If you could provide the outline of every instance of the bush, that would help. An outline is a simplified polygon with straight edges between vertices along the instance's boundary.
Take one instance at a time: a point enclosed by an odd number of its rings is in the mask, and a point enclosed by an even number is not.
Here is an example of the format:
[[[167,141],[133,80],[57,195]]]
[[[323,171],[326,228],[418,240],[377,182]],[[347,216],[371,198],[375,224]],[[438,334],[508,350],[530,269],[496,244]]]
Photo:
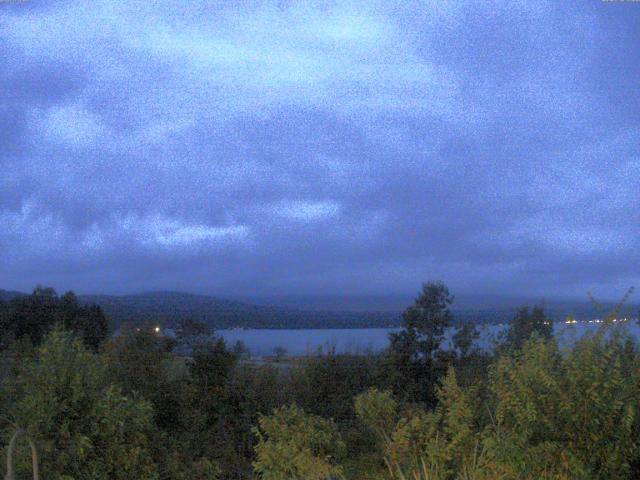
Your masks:
[[[257,459],[254,463],[255,471],[265,480],[325,480],[342,477],[342,469],[336,464],[344,449],[344,444],[333,421],[307,414],[296,406],[276,408],[271,416],[262,416],[259,420],[259,427],[255,431],[259,441],[256,447]]]
[[[12,409],[15,424],[25,428],[36,441],[41,457],[41,468],[44,478],[99,478],[122,479],[140,478],[151,479],[158,478],[157,467],[152,459],[150,440],[154,430],[152,408],[148,402],[124,396],[119,388],[109,384],[105,365],[99,357],[87,351],[80,340],[68,333],[55,329],[46,339],[38,352],[38,361],[29,363],[21,367],[13,389],[16,396]],[[30,469],[25,457],[17,472]]]

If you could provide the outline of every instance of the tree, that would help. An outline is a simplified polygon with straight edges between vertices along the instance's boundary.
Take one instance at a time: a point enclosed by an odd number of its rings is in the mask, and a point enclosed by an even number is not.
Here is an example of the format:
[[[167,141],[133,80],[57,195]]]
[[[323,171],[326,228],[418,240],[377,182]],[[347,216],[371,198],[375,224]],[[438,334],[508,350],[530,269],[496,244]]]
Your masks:
[[[32,295],[16,298],[8,302],[8,310],[5,322],[8,330],[12,339],[18,340],[24,338],[28,339],[35,345],[39,345],[45,336],[54,326],[58,318],[56,309],[57,299],[55,290],[38,286],[33,291]]]
[[[34,480],[39,480],[39,459],[37,447],[34,442],[29,436],[26,430],[19,428],[13,435],[7,448],[7,473],[4,480],[15,480],[14,467],[14,457],[16,453],[18,441],[21,437],[26,437],[30,447],[32,460],[32,471]]]
[[[110,329],[110,322],[99,307],[95,305],[85,306],[80,305],[77,298],[73,292],[67,292],[62,297],[58,297],[54,289],[37,286],[31,295],[16,298],[4,305],[1,321],[4,333],[3,346],[7,346],[11,341],[25,338],[30,340],[34,345],[39,345],[46,334],[51,331],[56,324],[60,324],[63,329],[75,332],[81,337],[86,346],[96,351],[109,335]]]
[[[421,294],[416,300],[403,314],[403,329],[398,333],[391,333],[389,353],[384,366],[391,378],[390,385],[396,394],[401,394],[408,399],[430,403],[435,402],[435,382],[446,370],[445,362],[440,348],[446,330],[451,324],[453,317],[449,309],[453,299],[448,289],[441,281],[424,283]]]
[[[553,334],[553,321],[545,316],[542,306],[534,306],[531,312],[529,312],[529,307],[526,306],[519,309],[511,323],[510,329],[507,334],[507,344],[513,348],[521,348],[526,341],[534,334],[538,335],[542,338],[548,340],[552,338]]]
[[[233,353],[236,355],[237,359],[241,359],[245,360],[250,358],[251,354],[250,350],[246,344],[241,340],[237,340],[234,344],[232,348]]]
[[[211,395],[204,392],[198,393],[200,410],[205,413],[199,421],[194,422],[194,427],[191,431],[197,431],[203,440],[200,444],[207,444],[224,469],[227,478],[253,478],[252,462],[255,458],[255,445],[257,440],[252,429],[257,425],[260,415],[267,415],[289,398],[286,389],[282,387],[284,379],[281,370],[271,364],[240,363],[233,368],[223,392],[214,400]],[[207,422],[211,422],[212,427],[206,427]],[[189,436],[194,438],[190,431]],[[208,404],[212,406],[204,408]]]
[[[274,357],[274,362],[278,362],[282,361],[285,357],[287,353],[287,349],[285,347],[281,346],[277,346],[273,349]]]
[[[105,357],[108,364],[112,382],[121,386],[127,395],[139,395],[151,402],[154,408],[154,418],[157,425],[164,430],[171,430],[179,427],[180,419],[180,388],[179,381],[172,378],[169,374],[172,363],[171,351],[173,347],[173,340],[156,335],[152,328],[128,329],[105,345]]]
[[[197,336],[207,336],[211,335],[211,331],[209,327],[206,323],[195,320],[191,318],[187,318],[179,322],[176,331],[176,335],[178,339],[179,339]]]
[[[453,336],[453,343],[455,348],[459,351],[462,358],[467,357],[471,352],[474,342],[480,338],[480,334],[473,322],[465,322],[462,326],[458,328]]]
[[[391,333],[392,348],[411,356],[411,360],[421,360],[430,359],[441,344],[446,330],[450,325],[453,317],[448,307],[453,301],[453,297],[449,293],[448,288],[441,282],[428,282],[423,285],[421,294],[416,300],[414,305],[410,306],[403,314],[403,331],[399,333]]]
[[[330,418],[340,418],[342,425],[347,426],[355,423],[355,412],[353,406],[353,400],[354,396],[375,385],[376,358],[372,356],[343,354],[336,354],[334,349],[325,354],[319,354],[301,359],[290,371],[291,397],[294,402],[310,413]]]
[[[208,325],[205,323],[189,318],[179,321],[176,331],[177,350],[186,355],[190,355],[197,348],[201,346],[206,345],[211,342],[212,333]]]
[[[41,459],[41,467],[44,478],[108,478],[117,479],[144,478],[153,479],[158,478],[157,466],[152,460],[150,440],[154,431],[151,405],[145,401],[126,397],[119,388],[110,384],[106,366],[99,357],[87,351],[80,340],[69,333],[58,329],[50,333],[38,351],[38,361],[22,366],[13,388],[14,400],[11,410],[15,424],[26,429],[37,445]],[[22,474],[31,469],[25,456],[16,470]]]
[[[229,377],[231,370],[237,359],[235,354],[227,349],[224,339],[220,338],[214,342],[210,342],[206,344],[198,346],[193,350],[192,360],[189,364],[189,369],[192,379],[204,389],[212,388],[216,388],[220,389],[224,387]]]
[[[97,351],[101,344],[108,338],[110,330],[110,322],[98,305],[80,306],[76,296],[71,290],[60,297],[59,306],[60,314],[64,328],[78,333],[85,345],[95,351]]]
[[[256,472],[265,480],[329,480],[340,476],[342,472],[337,462],[344,450],[344,444],[333,421],[307,414],[296,405],[276,409],[271,416],[262,416],[259,420],[259,428],[254,429],[259,441],[255,448],[257,457],[254,466]]]
[[[106,344],[104,354],[109,370],[111,381],[122,387],[125,394],[147,400],[153,407],[153,419],[158,431],[154,439],[154,455],[162,477],[179,480],[204,479],[210,480],[217,477],[218,466],[209,454],[213,448],[198,435],[199,429],[211,427],[203,421],[206,417],[204,412],[211,402],[220,400],[208,389],[203,391],[200,385],[190,381],[189,370],[183,359],[171,355],[174,344],[173,340],[159,335],[154,330],[154,323],[125,330],[121,335]]]

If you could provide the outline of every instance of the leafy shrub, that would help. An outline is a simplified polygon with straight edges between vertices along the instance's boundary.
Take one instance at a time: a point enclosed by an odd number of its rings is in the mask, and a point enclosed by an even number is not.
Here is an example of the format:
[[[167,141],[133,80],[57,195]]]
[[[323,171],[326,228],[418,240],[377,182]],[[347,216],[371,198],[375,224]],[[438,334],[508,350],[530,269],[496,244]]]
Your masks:
[[[255,471],[265,480],[326,480],[342,477],[342,469],[336,464],[344,449],[344,444],[333,421],[307,414],[296,405],[275,409],[271,416],[262,416],[259,420],[259,427],[255,430],[259,441],[255,448],[258,457],[254,464]]]

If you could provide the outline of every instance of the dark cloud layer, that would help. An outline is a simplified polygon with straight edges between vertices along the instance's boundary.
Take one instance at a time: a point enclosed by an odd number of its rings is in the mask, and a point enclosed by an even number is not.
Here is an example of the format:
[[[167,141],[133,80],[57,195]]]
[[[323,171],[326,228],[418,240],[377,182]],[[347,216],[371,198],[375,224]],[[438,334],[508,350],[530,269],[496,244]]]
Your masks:
[[[442,278],[457,292],[574,296],[590,290],[614,296],[639,279],[640,75],[640,6],[629,2],[287,2],[31,2],[0,3],[0,288],[28,289],[38,282],[84,292],[128,292],[161,288],[230,295],[407,293],[429,278]]]

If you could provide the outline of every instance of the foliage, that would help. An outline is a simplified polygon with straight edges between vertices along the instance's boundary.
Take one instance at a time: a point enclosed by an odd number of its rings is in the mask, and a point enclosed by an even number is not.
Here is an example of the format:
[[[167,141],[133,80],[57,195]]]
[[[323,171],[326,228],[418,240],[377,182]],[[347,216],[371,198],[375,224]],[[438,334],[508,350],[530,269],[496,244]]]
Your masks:
[[[158,477],[157,467],[152,459],[150,439],[154,429],[151,405],[143,400],[125,397],[119,387],[109,384],[106,366],[102,360],[86,350],[80,341],[69,333],[54,330],[38,350],[38,361],[23,366],[12,388],[15,400],[11,408],[14,424],[25,427],[37,442],[41,458],[41,469],[45,478],[59,479],[78,478],[106,478],[119,479],[142,478],[153,479]]]
[[[6,347],[15,340],[28,339],[35,345],[39,345],[48,332],[52,330],[56,324],[60,324],[63,329],[75,331],[83,341],[85,345],[95,351],[108,336],[110,329],[109,321],[99,306],[93,305],[86,306],[80,305],[77,298],[73,292],[67,292],[62,297],[58,297],[54,289],[37,286],[31,295],[18,297],[6,302],[0,302],[0,327],[2,331],[2,347]]]
[[[200,345],[194,349],[191,361],[189,363],[189,370],[192,378],[201,388],[206,389],[213,387],[224,387],[230,374],[231,370],[237,359],[234,353],[228,350],[224,340],[221,338],[214,342],[210,342],[206,344]]]
[[[273,350],[274,358],[274,362],[279,362],[283,360],[287,354],[287,350],[285,347],[281,346],[276,346]]]
[[[422,292],[413,304],[403,314],[403,328],[400,332],[390,334],[390,347],[382,366],[387,375],[389,387],[397,394],[408,400],[418,401],[433,405],[435,401],[435,385],[446,371],[448,356],[440,348],[446,331],[453,319],[449,306],[454,301],[448,289],[441,281],[423,283]]]
[[[276,409],[271,416],[262,416],[259,420],[259,428],[255,429],[259,440],[255,448],[257,456],[254,466],[257,473],[265,480],[324,480],[341,477],[343,471],[336,463],[343,451],[344,444],[334,423],[330,420],[307,414],[296,405]]]
[[[410,306],[403,314],[403,330],[399,333],[390,335],[392,349],[407,354],[411,360],[430,359],[435,351],[440,348],[446,328],[450,325],[453,317],[448,307],[453,301],[448,289],[442,282],[428,282],[423,285],[421,294],[416,300],[414,305]]]
[[[398,405],[390,391],[381,392],[376,388],[370,388],[369,390],[355,397],[355,409],[358,419],[375,435],[383,448],[390,440],[397,421],[398,411]]]
[[[176,328],[176,344],[175,346],[176,350],[188,355],[192,354],[195,349],[206,347],[211,340],[212,333],[208,325],[202,322],[201,322],[188,318],[179,322]]]
[[[336,354],[334,350],[330,350],[326,353],[320,353],[304,358],[291,372],[288,384],[290,398],[308,412],[337,420],[345,427],[350,426],[355,423],[355,415],[353,397],[377,383],[376,360],[373,356],[365,355]]]
[[[251,354],[250,350],[246,344],[241,340],[237,340],[232,347],[232,351],[238,359],[246,360],[250,358]]]
[[[618,334],[605,338],[605,329],[592,337],[580,340],[572,350],[562,355],[553,341],[547,342],[540,339],[530,340],[521,351],[501,357],[492,368],[489,385],[496,401],[495,412],[496,430],[490,441],[502,470],[517,476],[529,475],[544,478],[575,478],[594,479],[629,478],[638,474],[638,463],[640,452],[638,448],[639,370],[639,360],[637,348]]]
[[[473,345],[480,337],[480,333],[473,322],[465,322],[457,329],[452,338],[454,347],[457,349],[462,357],[467,357],[472,351]]]
[[[579,340],[571,349],[561,353],[553,339],[545,340],[538,335],[525,342],[521,348],[502,353],[490,368],[486,380],[476,385],[460,386],[455,371],[451,368],[438,389],[436,409],[408,408],[402,414],[390,393],[373,390],[356,397],[356,410],[360,419],[376,434],[383,446],[383,455],[391,479],[518,479],[522,478],[591,479],[636,478],[640,470],[640,355],[635,343],[605,323],[597,333]]]
[[[230,478],[250,478],[253,470],[252,463],[255,453],[255,447],[257,440],[254,429],[258,422],[259,417],[270,413],[276,408],[283,405],[287,399],[287,393],[283,388],[283,380],[277,368],[271,365],[261,365],[239,364],[234,369],[226,386],[224,397],[220,399],[215,414],[217,419],[216,424],[216,435],[213,441],[219,454],[218,458]]]
[[[228,387],[236,361],[235,355],[226,348],[226,344],[221,338],[216,341],[198,345],[194,350],[193,356],[187,360],[188,378],[179,384],[181,395],[176,414],[181,420],[176,423],[177,427],[171,430],[172,434],[177,435],[184,439],[185,447],[193,458],[205,457],[221,461],[229,468],[229,464],[235,464],[234,449],[230,447],[236,444],[232,434],[230,424],[227,420],[231,412],[229,408],[231,403],[228,397]]]
[[[163,430],[171,430],[177,427],[180,420],[180,388],[179,381],[173,380],[169,374],[172,358],[170,354],[173,344],[170,340],[157,335],[151,328],[139,328],[125,331],[105,346],[105,356],[109,369],[111,381],[121,386],[126,394],[130,395],[137,394],[151,402],[154,408],[155,423]]]
[[[450,297],[443,284],[425,284],[423,294],[405,317],[405,328],[390,350],[380,355],[338,355],[334,351],[286,361],[259,363],[228,349],[225,343],[207,336],[195,342],[188,357],[174,354],[174,342],[153,331],[156,323],[127,330],[95,351],[79,323],[69,321],[76,302],[70,294],[58,298],[52,290],[41,289],[28,303],[30,319],[57,311],[54,322],[44,321],[42,329],[29,321],[19,337],[5,344],[0,371],[0,409],[11,414],[0,433],[5,442],[18,427],[27,427],[41,449],[43,478],[61,479],[128,478],[195,480],[260,478],[278,480],[347,478],[354,480],[415,480],[618,479],[640,477],[640,353],[635,342],[612,326],[619,305],[596,332],[561,350],[551,335],[551,325],[540,308],[519,310],[510,330],[510,345],[491,354],[473,350],[474,327],[462,325],[453,341],[461,355],[434,348],[443,325],[448,324]],[[3,326],[18,309],[5,303],[0,309]],[[19,449],[19,475],[28,471],[27,450]]]
[[[222,387],[231,365],[223,365],[220,359],[227,359],[227,352],[223,342],[199,345],[191,361],[187,362],[172,355],[173,341],[157,334],[151,325],[124,330],[120,336],[114,339],[105,346],[104,358],[109,367],[110,381],[123,387],[125,394],[140,396],[151,403],[153,407],[154,422],[158,430],[154,439],[156,443],[154,455],[164,478],[188,479],[195,478],[216,478],[215,472],[220,470],[213,453],[215,445],[211,441],[212,434],[203,438],[200,433],[205,428],[211,428],[213,422],[208,419],[209,411],[214,410],[219,406]]]
[[[517,349],[521,348],[530,337],[535,334],[544,339],[548,340],[552,338],[553,334],[553,321],[545,315],[543,308],[539,306],[534,306],[530,313],[529,308],[526,306],[519,309],[511,322],[510,328],[507,334],[507,342],[508,346]]]
[[[359,418],[378,438],[390,478],[399,480],[406,479],[424,480],[431,479],[461,478],[475,478],[484,454],[479,451],[480,436],[475,427],[476,417],[470,392],[465,392],[458,386],[454,370],[450,369],[444,380],[442,387],[438,390],[439,404],[435,410],[429,411],[417,407],[407,408],[403,415],[399,414],[397,404],[389,392],[383,392],[373,389],[356,397],[356,409]]]

